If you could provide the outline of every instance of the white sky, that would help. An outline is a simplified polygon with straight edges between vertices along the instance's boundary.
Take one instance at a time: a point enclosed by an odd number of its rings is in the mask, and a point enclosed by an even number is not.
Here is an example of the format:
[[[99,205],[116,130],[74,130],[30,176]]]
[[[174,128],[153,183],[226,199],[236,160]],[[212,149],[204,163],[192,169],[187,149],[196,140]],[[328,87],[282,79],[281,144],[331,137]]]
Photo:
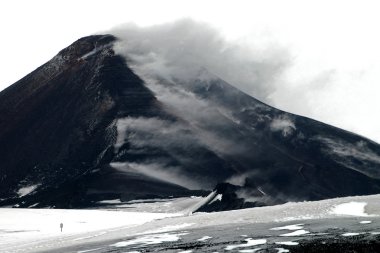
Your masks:
[[[265,48],[269,44],[277,44],[288,49],[292,58],[292,65],[286,70],[283,78],[277,89],[264,100],[279,108],[310,117],[356,132],[380,142],[380,119],[378,111],[380,107],[380,33],[379,27],[380,21],[380,1],[308,1],[304,0],[294,1],[247,0],[215,1],[154,0],[116,1],[81,0],[49,1],[38,0],[28,1],[13,0],[0,2],[0,29],[1,33],[0,46],[0,90],[5,88],[53,57],[56,53],[80,37],[106,30],[123,23],[132,22],[144,26],[164,23],[185,17],[207,22],[219,30],[228,40],[242,42],[256,48]]]

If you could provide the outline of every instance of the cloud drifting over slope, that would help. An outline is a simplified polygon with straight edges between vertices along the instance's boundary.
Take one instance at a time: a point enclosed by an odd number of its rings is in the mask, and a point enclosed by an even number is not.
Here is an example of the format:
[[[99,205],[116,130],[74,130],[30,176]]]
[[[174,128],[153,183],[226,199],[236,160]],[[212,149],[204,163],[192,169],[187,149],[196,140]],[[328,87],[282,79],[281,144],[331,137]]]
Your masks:
[[[175,79],[188,80],[200,74],[200,69],[204,68],[254,97],[278,108],[325,122],[366,136],[380,143],[380,121],[373,116],[380,105],[377,96],[380,67],[366,62],[361,58],[359,63],[348,63],[343,66],[341,59],[330,62],[328,57],[321,58],[323,62],[315,63],[315,59],[299,52],[273,36],[269,39],[255,37],[239,41],[228,41],[217,30],[208,24],[187,19],[183,19],[178,21],[161,25],[146,27],[140,27],[133,24],[121,25],[110,32],[121,39],[115,46],[115,51],[124,56],[138,66],[144,75],[150,76],[155,75],[171,80]],[[356,53],[353,53],[350,61],[354,62]],[[255,39],[261,42],[255,43]]]
[[[117,28],[111,32],[121,39],[115,46],[115,51],[134,61],[147,74],[155,73],[161,77],[188,80],[197,76],[200,68],[204,68],[244,91],[255,95],[258,99],[263,99],[273,92],[275,86],[283,71],[289,64],[290,58],[287,51],[279,46],[271,45],[267,48],[258,50],[238,44],[227,42],[218,31],[205,23],[197,22],[187,19],[183,19],[176,22],[144,28],[129,24]]]

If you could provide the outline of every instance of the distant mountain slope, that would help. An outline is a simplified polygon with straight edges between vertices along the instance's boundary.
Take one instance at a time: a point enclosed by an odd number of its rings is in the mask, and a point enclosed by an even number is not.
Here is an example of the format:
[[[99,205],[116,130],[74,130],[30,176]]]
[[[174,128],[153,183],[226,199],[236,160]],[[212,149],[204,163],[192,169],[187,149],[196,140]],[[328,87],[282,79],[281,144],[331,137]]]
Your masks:
[[[99,200],[119,198],[125,200],[148,197],[161,197],[190,195],[212,190],[218,184],[226,182],[234,186],[216,188],[224,197],[217,201],[212,210],[221,210],[253,206],[270,205],[289,201],[322,199],[341,196],[380,193],[380,146],[372,141],[351,133],[316,121],[277,110],[247,95],[201,67],[197,75],[187,81],[159,78],[153,74],[145,77],[133,63],[114,53],[112,45],[116,38],[111,35],[98,35],[83,38],[75,42],[48,62],[0,93],[0,205],[72,207],[92,206]]]

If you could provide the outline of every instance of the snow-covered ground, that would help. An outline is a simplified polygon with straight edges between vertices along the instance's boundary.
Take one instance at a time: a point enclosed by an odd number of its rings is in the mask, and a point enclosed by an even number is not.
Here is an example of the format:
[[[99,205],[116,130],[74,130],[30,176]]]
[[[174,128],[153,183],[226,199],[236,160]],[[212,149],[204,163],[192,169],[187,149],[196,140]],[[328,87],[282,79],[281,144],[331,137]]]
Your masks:
[[[101,210],[70,210],[48,209],[0,209],[0,246],[1,252],[38,252],[44,250],[55,252],[53,249],[103,241],[116,241],[112,244],[107,244],[108,247],[125,247],[129,245],[147,244],[147,245],[179,240],[191,230],[228,225],[236,226],[254,224],[270,223],[268,230],[278,234],[283,239],[275,243],[279,245],[298,245],[291,238],[299,236],[308,236],[313,233],[304,224],[309,220],[348,217],[355,217],[357,226],[374,226],[373,221],[377,222],[380,215],[380,195],[371,195],[373,196],[350,197],[311,202],[289,203],[276,206],[254,208],[214,213],[195,213],[191,215],[191,209],[200,202],[204,202],[206,198],[186,198],[162,200],[138,201],[120,204],[118,200],[110,200],[109,204],[117,204],[119,209]],[[245,243],[231,244],[229,249],[242,248],[248,248],[259,242],[264,244],[264,239],[256,238],[245,238]],[[193,240],[203,243],[214,240],[214,236],[210,234],[197,235]],[[342,233],[342,237],[353,236],[359,234],[353,230]],[[169,211],[152,213],[151,210]],[[63,223],[63,232],[60,231],[60,223]],[[283,223],[291,223],[284,227]]]
[[[25,247],[29,247],[26,245],[35,245],[37,240],[42,242],[49,241],[53,242],[56,240],[64,238],[76,241],[97,237],[121,228],[130,228],[157,219],[176,216],[179,214],[151,213],[113,211],[91,210],[73,210],[51,209],[22,209],[0,208],[0,252],[12,251],[12,249],[16,250]],[[61,233],[60,226],[62,222],[63,228]]]
[[[143,212],[166,213],[179,213],[185,215],[192,213],[206,202],[216,194],[213,191],[209,196],[204,198],[195,196],[189,197],[176,198],[166,199],[153,199],[135,200],[123,202],[118,199],[107,200],[99,201],[98,204],[100,204],[102,209],[115,210],[125,210],[137,212]]]

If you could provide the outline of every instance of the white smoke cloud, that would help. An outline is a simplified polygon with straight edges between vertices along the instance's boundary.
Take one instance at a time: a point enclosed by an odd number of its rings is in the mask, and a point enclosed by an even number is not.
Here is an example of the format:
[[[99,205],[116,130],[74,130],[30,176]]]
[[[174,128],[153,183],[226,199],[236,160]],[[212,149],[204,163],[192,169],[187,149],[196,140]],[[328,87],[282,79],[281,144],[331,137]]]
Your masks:
[[[285,137],[293,133],[294,130],[296,130],[296,127],[294,122],[287,116],[282,116],[272,120],[272,121],[270,124],[270,129],[275,132],[277,131],[281,131],[283,136]]]
[[[202,67],[256,98],[274,106],[287,111],[316,119],[369,137],[380,142],[380,123],[374,115],[379,105],[377,97],[378,92],[379,66],[375,62],[366,62],[366,56],[355,51],[349,51],[353,46],[351,42],[343,48],[331,40],[331,47],[327,47],[326,42],[319,40],[327,50],[325,54],[314,49],[322,50],[313,41],[318,34],[311,33],[311,38],[297,37],[301,44],[291,43],[276,34],[277,30],[273,30],[274,35],[262,35],[238,41],[228,41],[214,28],[204,23],[185,19],[170,23],[148,27],[139,27],[132,24],[122,25],[110,32],[121,39],[114,47],[116,52],[124,56],[135,65],[137,73],[150,77],[163,77],[169,81],[178,80],[188,80],[198,76]],[[344,50],[344,57],[351,57],[347,60],[343,60],[340,49]],[[363,51],[367,55],[371,52]]]
[[[368,147],[368,143],[364,141],[360,141],[354,144],[343,140],[337,140],[337,139],[319,136],[317,136],[313,138],[324,144],[323,151],[333,159],[339,163],[343,164],[345,166],[358,171],[371,177],[380,178],[380,172],[376,168],[378,167],[373,164],[380,164],[380,156]],[[361,160],[361,162],[364,166],[365,170],[363,171],[359,169],[355,160]]]
[[[141,174],[146,176],[152,178],[162,181],[179,185],[188,189],[194,190],[197,189],[202,189],[202,184],[196,179],[187,176],[183,174],[183,172],[180,168],[173,166],[167,166],[167,165],[154,162],[138,163],[122,163],[116,162],[110,164],[112,167],[121,171],[130,172]]]
[[[255,95],[258,99],[263,99],[273,92],[274,85],[278,82],[283,72],[290,63],[290,58],[287,51],[278,45],[270,45],[266,48],[258,50],[226,41],[217,30],[206,24],[185,19],[176,22],[149,27],[139,27],[129,23],[110,32],[121,39],[114,46],[115,52],[122,55],[136,63],[141,74],[148,76],[157,76],[170,80],[187,80],[199,77],[200,69],[204,68],[244,91]]]
[[[136,154],[149,154],[154,149],[168,152],[171,157],[186,164],[194,162],[198,159],[190,155],[185,157],[182,152],[190,152],[193,150],[201,150],[204,148],[212,151],[217,155],[223,154],[244,153],[247,151],[241,151],[245,146],[230,140],[226,137],[215,134],[211,131],[197,127],[197,124],[208,123],[212,123],[219,124],[220,119],[213,113],[198,111],[199,119],[192,115],[186,117],[193,122],[190,126],[180,121],[166,120],[154,117],[127,117],[118,119],[115,123],[117,130],[117,138],[114,146],[116,153],[123,154],[120,148],[127,143],[129,152]],[[179,165],[173,167],[171,159],[164,156],[148,156],[144,162],[122,163],[116,163],[110,164],[114,167],[125,169],[133,169],[137,172],[165,181],[172,182],[190,189],[212,189],[215,185],[216,181],[208,177],[203,175],[202,172],[194,173],[187,171]],[[207,175],[207,169],[203,173]],[[208,114],[209,118],[204,119]],[[181,109],[181,105],[177,106]]]
[[[239,173],[241,174],[236,174],[227,179],[226,178],[226,182],[234,185],[240,186],[244,186],[248,178],[256,176],[257,172],[255,171],[249,171],[251,172]]]

